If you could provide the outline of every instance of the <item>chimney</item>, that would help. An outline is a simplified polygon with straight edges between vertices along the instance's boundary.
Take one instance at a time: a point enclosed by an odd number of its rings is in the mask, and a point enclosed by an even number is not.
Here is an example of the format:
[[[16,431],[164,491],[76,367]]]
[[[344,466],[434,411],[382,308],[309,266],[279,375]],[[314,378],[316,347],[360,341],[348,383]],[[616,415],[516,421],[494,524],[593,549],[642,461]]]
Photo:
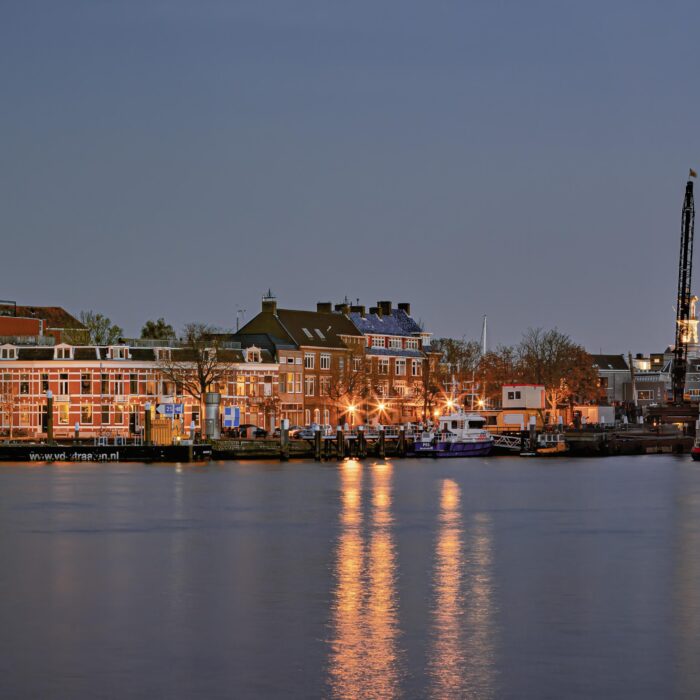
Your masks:
[[[411,310],[410,303],[399,303],[398,305],[398,309],[404,311],[409,317],[411,314]]]
[[[359,313],[362,318],[365,318],[365,312],[366,314],[365,306],[363,305],[352,305],[350,308],[351,312],[355,313]]]
[[[389,316],[392,314],[392,301],[377,301],[377,306],[382,310],[382,314]]]
[[[339,312],[344,314],[348,314],[350,311],[350,306],[348,303],[344,302],[345,303],[336,304],[334,308],[336,312]]]
[[[277,308],[277,304],[276,297],[272,294],[271,290],[268,290],[267,294],[263,296],[262,301],[262,312],[276,314]]]
[[[379,317],[381,318],[383,313],[381,308],[374,306],[376,307],[370,307],[369,309],[369,313],[371,314],[375,314]]]
[[[332,306],[330,302],[318,302],[317,305],[317,312],[330,313],[332,312]]]

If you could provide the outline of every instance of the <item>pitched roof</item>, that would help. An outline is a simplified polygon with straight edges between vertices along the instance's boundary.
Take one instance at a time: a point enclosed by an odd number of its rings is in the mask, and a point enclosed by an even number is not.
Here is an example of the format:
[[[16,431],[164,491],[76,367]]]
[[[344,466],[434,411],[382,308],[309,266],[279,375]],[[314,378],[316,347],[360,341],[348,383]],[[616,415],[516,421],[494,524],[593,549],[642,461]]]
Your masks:
[[[628,371],[629,369],[627,362],[622,354],[616,355],[599,354],[597,355],[592,355],[593,361],[593,366],[601,370],[619,370]]]
[[[373,333],[386,335],[403,336],[407,336],[412,337],[419,333],[423,332],[417,322],[402,309],[397,309],[393,308],[390,314],[383,314],[380,316],[375,313],[367,313],[364,317],[358,312],[350,312],[349,317],[361,333],[366,334]]]
[[[43,306],[16,306],[16,315],[19,317],[38,318],[44,320],[46,328],[67,329],[86,329],[85,325],[61,307]]]
[[[278,346],[307,346],[327,348],[346,348],[341,336],[360,337],[362,334],[347,316],[332,312],[306,311],[301,310],[279,309],[274,313],[266,311],[261,312],[243,327],[237,335],[241,337],[267,335]]]

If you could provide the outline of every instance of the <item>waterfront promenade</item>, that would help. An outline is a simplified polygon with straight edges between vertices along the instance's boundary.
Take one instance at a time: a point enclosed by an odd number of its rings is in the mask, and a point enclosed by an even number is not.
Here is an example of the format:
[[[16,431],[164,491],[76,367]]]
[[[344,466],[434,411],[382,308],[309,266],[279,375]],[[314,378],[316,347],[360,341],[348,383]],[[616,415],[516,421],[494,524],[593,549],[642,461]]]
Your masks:
[[[688,456],[658,455],[643,457],[539,461],[516,458],[385,462],[232,462],[193,466],[122,464],[0,465],[0,620],[0,693],[1,697],[128,698],[441,697],[516,698],[565,697],[697,697],[700,693],[700,565],[700,472]]]

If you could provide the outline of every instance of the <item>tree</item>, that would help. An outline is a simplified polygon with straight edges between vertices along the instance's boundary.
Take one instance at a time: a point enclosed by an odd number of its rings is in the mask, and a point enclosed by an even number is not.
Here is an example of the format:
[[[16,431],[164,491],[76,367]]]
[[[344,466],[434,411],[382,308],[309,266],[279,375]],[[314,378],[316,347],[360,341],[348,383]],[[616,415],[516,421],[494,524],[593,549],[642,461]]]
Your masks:
[[[469,385],[473,393],[476,380],[476,374],[481,357],[481,348],[479,343],[475,341],[468,341],[464,339],[440,338],[432,340],[431,346],[434,351],[441,354],[441,361],[445,366],[445,391],[452,396],[456,388],[458,396],[456,397],[460,403],[464,396],[465,386]]]
[[[541,328],[529,328],[517,348],[518,359],[523,379],[528,383],[541,384],[545,386],[545,397],[552,419],[556,420],[558,406],[577,397],[582,400],[595,398],[598,379],[592,358],[583,347],[575,343],[566,335],[555,329],[545,331]]]
[[[115,324],[108,318],[102,314],[90,310],[80,312],[79,316],[81,323],[87,328],[87,344],[92,345],[109,345],[116,344],[123,335],[123,329]],[[68,341],[78,345],[79,337],[77,333],[68,332],[65,336]]]
[[[343,362],[333,362],[330,371],[327,376],[328,381],[326,394],[336,408],[339,422],[342,417],[355,414],[363,400],[369,396],[369,386],[371,370],[371,358],[365,354],[363,350],[359,348],[351,347],[343,358]]]
[[[2,381],[0,381],[0,413],[4,416],[8,423],[8,436],[11,441],[13,437],[13,425],[15,408],[17,397],[17,387],[10,374],[2,375]]]
[[[175,339],[176,335],[172,325],[166,323],[164,318],[160,317],[156,321],[148,320],[141,329],[141,339],[164,340],[168,340]]]
[[[444,391],[444,386],[448,378],[447,369],[444,363],[440,363],[437,356],[430,354],[423,360],[420,381],[416,386],[418,389],[418,397],[422,403],[422,420],[427,420],[432,419],[433,406],[439,396],[443,395]]]
[[[229,350],[223,348],[212,327],[199,323],[190,323],[184,327],[181,347],[172,350],[169,357],[164,356],[159,363],[159,370],[164,377],[175,384],[178,389],[195,399],[200,404],[200,421],[204,421],[204,396],[215,385],[226,381],[233,368],[236,356]]]
[[[489,351],[480,358],[479,365],[477,372],[482,384],[481,390],[483,397],[486,401],[499,402],[501,398],[503,384],[516,383],[522,380],[522,370],[516,349],[510,346],[499,345],[493,350]]]

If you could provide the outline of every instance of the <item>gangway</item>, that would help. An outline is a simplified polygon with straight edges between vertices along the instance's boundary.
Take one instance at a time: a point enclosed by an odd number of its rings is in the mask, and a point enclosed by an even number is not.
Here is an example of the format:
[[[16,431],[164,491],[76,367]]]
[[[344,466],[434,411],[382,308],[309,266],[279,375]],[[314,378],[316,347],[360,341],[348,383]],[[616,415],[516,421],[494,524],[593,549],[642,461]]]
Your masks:
[[[520,452],[522,447],[522,442],[520,437],[508,435],[493,435],[493,445],[502,448],[517,452]]]

